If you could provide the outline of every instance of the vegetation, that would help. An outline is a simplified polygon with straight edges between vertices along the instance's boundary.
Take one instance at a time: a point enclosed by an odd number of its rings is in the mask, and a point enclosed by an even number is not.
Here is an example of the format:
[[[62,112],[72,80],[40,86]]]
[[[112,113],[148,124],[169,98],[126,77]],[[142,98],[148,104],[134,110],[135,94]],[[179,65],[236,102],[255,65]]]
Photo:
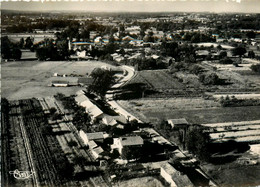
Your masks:
[[[203,74],[199,75],[199,80],[205,85],[218,85],[222,83],[221,79],[220,79],[216,73],[213,73],[209,74]]]
[[[92,71],[91,75],[94,80],[92,84],[89,86],[89,90],[99,95],[99,96],[103,97],[108,89],[112,86],[115,81],[114,75],[112,71],[107,70],[99,68],[97,68]]]
[[[242,99],[238,99],[234,96],[229,97],[228,94],[224,99],[223,95],[220,99],[220,103],[222,107],[230,107],[247,106],[258,106],[260,105],[260,101],[256,99],[245,99],[247,100]]]
[[[9,40],[7,36],[3,37],[1,37],[1,55],[3,59],[11,60],[10,59],[16,60],[20,60],[22,54],[20,49],[18,43],[13,43]]]
[[[203,128],[194,126],[189,128],[187,133],[186,136],[186,142],[185,142],[187,150],[192,153],[196,155],[201,161],[208,161],[210,157],[209,148],[210,138],[208,134],[204,132],[203,133]]]
[[[256,64],[251,66],[251,70],[259,74],[260,74],[260,64]]]

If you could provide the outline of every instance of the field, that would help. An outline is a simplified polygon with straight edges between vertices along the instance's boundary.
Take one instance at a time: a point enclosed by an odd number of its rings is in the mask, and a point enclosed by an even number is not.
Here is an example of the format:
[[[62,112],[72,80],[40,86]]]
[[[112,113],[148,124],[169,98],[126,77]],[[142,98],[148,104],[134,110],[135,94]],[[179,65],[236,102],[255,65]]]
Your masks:
[[[155,123],[162,119],[179,118],[186,118],[188,122],[197,124],[210,123],[215,123],[230,122],[258,120],[260,119],[260,106],[236,107],[224,107],[226,108],[219,107],[219,104],[211,100],[204,100],[201,98],[173,98],[171,99],[143,99],[127,101],[119,101],[120,105],[126,108],[129,112],[134,114],[142,120]]]
[[[128,82],[128,84],[139,83],[145,83],[152,88],[157,89],[155,90],[166,89],[182,89],[183,87],[183,85],[176,79],[172,78],[169,74],[164,71],[166,70],[146,70],[144,71],[140,71],[133,79]]]
[[[253,121],[243,121],[239,122],[219,123],[207,124],[203,124],[203,126],[208,127],[212,130],[211,131],[210,135],[211,139],[217,142],[227,141],[228,140],[234,140],[238,142],[249,142],[253,143],[258,142],[260,141],[260,120],[257,120]]]
[[[36,97],[42,97],[51,96],[59,92],[63,93],[67,95],[75,94],[78,90],[83,88],[77,87],[66,87],[62,88],[48,87],[48,85],[51,81],[54,73],[64,74],[71,75],[69,74],[85,75],[90,73],[94,68],[104,66],[104,65],[109,66],[111,65],[96,61],[54,61],[56,62],[48,61],[44,62],[34,61],[17,61],[15,62],[8,62],[2,63],[1,68],[2,72],[1,76],[2,80],[1,85],[1,91],[2,97],[13,100],[18,99],[22,99]]]

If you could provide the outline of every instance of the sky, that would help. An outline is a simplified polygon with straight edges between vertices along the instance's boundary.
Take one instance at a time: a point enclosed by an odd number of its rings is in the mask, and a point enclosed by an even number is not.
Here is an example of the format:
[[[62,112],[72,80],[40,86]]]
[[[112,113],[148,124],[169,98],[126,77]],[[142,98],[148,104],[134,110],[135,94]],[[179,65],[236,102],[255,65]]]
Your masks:
[[[75,0],[57,0],[56,2],[52,2],[55,0],[43,0],[43,4],[40,0],[37,2],[33,1],[27,2],[19,0],[15,2],[11,2],[11,0],[7,2],[1,2],[1,9],[20,10],[43,11],[76,11],[99,12],[214,12],[218,13],[225,12],[231,12],[254,13],[260,13],[260,0]]]

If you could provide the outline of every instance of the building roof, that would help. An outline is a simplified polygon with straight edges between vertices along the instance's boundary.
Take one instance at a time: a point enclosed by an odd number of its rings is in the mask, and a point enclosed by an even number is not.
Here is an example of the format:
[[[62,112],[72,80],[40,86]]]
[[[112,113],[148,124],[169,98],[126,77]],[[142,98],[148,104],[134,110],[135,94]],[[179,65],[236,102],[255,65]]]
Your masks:
[[[96,106],[96,105],[92,103],[88,97],[83,94],[76,96],[75,99],[77,103],[84,107],[85,107],[87,114],[88,112],[91,116],[92,117],[96,118],[97,117],[102,114],[103,114],[103,111]]]
[[[131,137],[122,137],[121,136],[120,141],[122,145],[123,146],[128,146],[139,145],[143,145],[143,139],[139,136],[133,136]]]
[[[105,151],[99,146],[100,147],[97,147],[93,149],[92,150],[98,154],[98,155],[103,152]]]
[[[103,132],[95,132],[93,133],[86,133],[87,137],[89,141],[94,140],[100,139],[104,139],[104,135]]]
[[[92,140],[88,142],[89,148],[91,148],[92,149],[97,147],[98,145]]]
[[[114,116],[110,116],[106,115],[107,116],[103,117],[103,121],[106,125],[110,125],[113,126],[117,124],[117,122],[114,118]]]
[[[83,84],[88,85],[92,84],[94,80],[92,79],[94,78],[88,77],[79,77],[78,79],[78,83],[79,83]]]
[[[185,124],[189,124],[185,118],[181,118],[179,119],[168,119],[168,123],[173,123],[171,124],[177,125],[182,124],[180,125]]]
[[[99,115],[103,114],[103,111],[98,108],[97,106],[92,103],[92,106],[86,108],[86,110],[89,114],[90,113],[91,116],[95,118],[96,117],[101,116]]]
[[[85,101],[88,101],[89,100],[87,96],[81,94],[81,95],[76,96],[75,98],[76,102],[80,104]]]
[[[51,80],[52,84],[68,84],[70,82],[63,80],[52,80],[52,82]]]
[[[84,95],[86,93],[82,90],[80,90],[76,92],[76,94],[77,96],[82,95]]]
[[[182,174],[178,171],[171,165],[169,163],[165,163],[161,165],[161,169],[162,169],[171,176],[172,180],[173,180],[177,187],[191,187],[195,186],[193,184],[187,176],[187,175]]]

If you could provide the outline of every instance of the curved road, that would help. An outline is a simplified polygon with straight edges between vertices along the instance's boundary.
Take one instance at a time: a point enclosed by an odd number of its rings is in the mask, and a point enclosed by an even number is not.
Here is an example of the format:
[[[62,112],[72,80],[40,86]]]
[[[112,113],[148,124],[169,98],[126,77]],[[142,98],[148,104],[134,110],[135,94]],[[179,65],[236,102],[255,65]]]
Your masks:
[[[106,99],[108,104],[110,104],[112,109],[116,112],[126,117],[126,119],[132,120],[136,120],[140,123],[144,123],[141,120],[131,114],[123,108],[114,100],[113,99],[113,94],[111,93],[107,93],[105,96]],[[114,85],[112,87],[113,89],[117,89],[121,87],[127,83],[130,80],[134,77],[135,73],[135,71],[133,67],[124,65],[120,67],[128,73],[124,76],[123,74],[120,80]]]

